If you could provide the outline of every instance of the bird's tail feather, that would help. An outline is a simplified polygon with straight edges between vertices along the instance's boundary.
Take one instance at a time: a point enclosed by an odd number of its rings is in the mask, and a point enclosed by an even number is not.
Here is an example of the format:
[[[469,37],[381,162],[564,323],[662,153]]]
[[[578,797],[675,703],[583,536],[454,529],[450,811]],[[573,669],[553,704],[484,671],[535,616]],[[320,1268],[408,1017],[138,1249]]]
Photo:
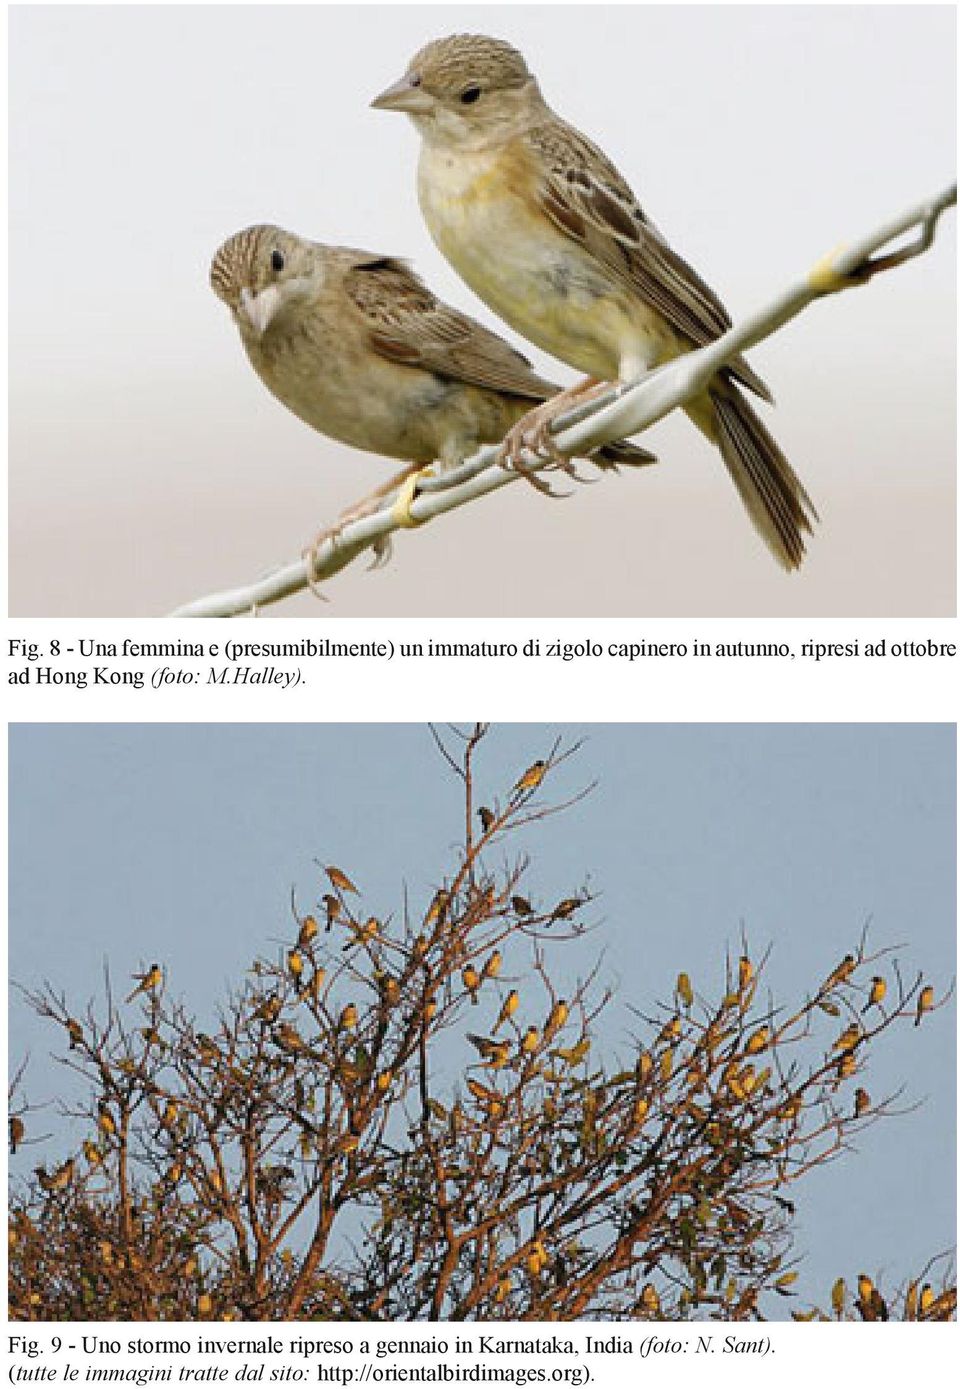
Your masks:
[[[800,567],[805,551],[803,534],[812,532],[812,522],[819,518],[805,489],[780,448],[743,394],[729,378],[721,378],[710,386],[709,401],[697,402],[689,412],[695,423],[716,442],[735,486],[756,528],[773,554],[786,570]]]
[[[626,441],[617,441],[603,446],[590,455],[591,461],[601,469],[616,471],[619,466],[635,467],[646,466],[658,462],[657,456],[647,450]]]

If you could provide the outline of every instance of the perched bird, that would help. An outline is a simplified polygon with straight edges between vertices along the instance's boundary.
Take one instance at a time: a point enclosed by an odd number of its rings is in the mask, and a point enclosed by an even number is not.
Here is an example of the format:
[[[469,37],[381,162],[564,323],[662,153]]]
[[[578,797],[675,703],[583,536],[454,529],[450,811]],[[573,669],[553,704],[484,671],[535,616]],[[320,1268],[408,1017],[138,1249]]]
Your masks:
[[[754,969],[752,963],[747,955],[742,955],[739,960],[738,967],[738,986],[741,993],[748,987],[752,980],[754,975]]]
[[[933,1007],[934,991],[933,986],[927,985],[920,991],[917,1001],[915,1021],[915,1026],[919,1024],[923,1015]]]
[[[569,1006],[565,999],[559,999],[551,1009],[544,1026],[543,1036],[545,1041],[549,1042],[564,1026],[569,1015]]]
[[[349,1003],[343,1009],[339,1018],[339,1027],[343,1030],[355,1030],[358,1020],[358,1012],[356,1007],[353,1003]]]
[[[526,769],[513,787],[513,794],[518,795],[536,789],[542,781],[547,771],[547,766],[545,761],[538,759]]]
[[[211,288],[229,306],[251,365],[271,393],[304,422],[321,433],[355,447],[405,461],[409,465],[344,515],[340,525],[376,510],[401,483],[427,465],[456,466],[484,444],[499,442],[531,406],[555,395],[559,388],[535,374],[527,360],[490,330],[436,298],[404,261],[389,256],[313,242],[272,225],[257,225],[235,234],[217,250],[210,272]],[[647,464],[656,460],[647,451],[625,443],[599,449],[595,462],[606,466]],[[357,891],[337,868],[326,868],[332,884],[340,891]]]
[[[822,986],[821,993],[849,979],[856,967],[856,958],[848,952],[827,978]]]
[[[99,1166],[103,1161],[103,1152],[90,1138],[83,1141],[82,1147],[84,1155],[88,1163],[92,1167]]]
[[[25,1135],[25,1125],[23,1119],[17,1115],[12,1115],[9,1119],[9,1137],[10,1151],[11,1155],[15,1154]]]
[[[527,1253],[525,1262],[528,1270],[532,1277],[537,1278],[549,1262],[549,1258],[542,1239],[537,1238],[532,1243]]]
[[[509,1059],[510,1051],[510,1043],[493,1038],[486,1038],[476,1034],[468,1033],[467,1038],[478,1051],[483,1059],[484,1064],[494,1069],[499,1069],[506,1065]]]
[[[839,1319],[843,1316],[846,1302],[846,1286],[845,1281],[842,1277],[838,1277],[834,1283],[831,1292],[831,1304],[835,1317]]]
[[[98,1124],[103,1133],[110,1137],[115,1136],[117,1131],[116,1122],[109,1107],[105,1101],[98,1101]]]
[[[841,1051],[848,1050],[856,1046],[861,1039],[861,1029],[857,1023],[853,1022],[846,1027],[833,1044],[832,1049]]]
[[[41,1188],[48,1192],[62,1191],[72,1183],[75,1172],[75,1162],[72,1158],[67,1160],[51,1174],[47,1173],[45,1169],[41,1167],[35,1169]]]
[[[855,1117],[859,1118],[869,1111],[871,1104],[869,1093],[862,1087],[858,1087],[855,1092]]]
[[[648,1282],[643,1285],[640,1295],[640,1305],[643,1311],[653,1316],[659,1316],[661,1306],[659,1296],[653,1284]]]
[[[482,971],[482,979],[494,979],[499,975],[502,964],[502,954],[498,949],[494,949],[488,957],[483,966]]]
[[[475,1079],[468,1077],[465,1084],[473,1097],[490,1111],[492,1117],[497,1118],[503,1113],[504,1107],[503,1097],[495,1090],[485,1086]]]
[[[83,1031],[82,1026],[79,1021],[69,1016],[65,1021],[64,1025],[68,1033],[70,1041],[70,1049],[76,1049],[83,1043]]]
[[[423,929],[426,930],[436,923],[441,922],[445,916],[449,906],[450,895],[446,889],[440,888],[435,893],[423,922]]]
[[[559,1047],[552,1050],[551,1055],[561,1060],[569,1067],[579,1066],[585,1059],[589,1052],[591,1044],[589,1037],[583,1036],[572,1048]]]
[[[306,1043],[296,1028],[290,1023],[282,1022],[277,1030],[276,1037],[277,1044],[285,1050],[292,1052],[301,1052],[306,1050]]]
[[[686,972],[680,972],[677,978],[675,990],[677,996],[684,1007],[689,1008],[693,1005],[694,995],[691,982],[689,976]]]
[[[152,963],[147,971],[141,975],[134,974],[133,978],[139,981],[136,988],[127,996],[126,1002],[128,1003],[140,993],[148,992],[152,993],[159,989],[162,982],[162,971],[157,963]]]
[[[517,915],[523,917],[528,916],[533,914],[533,908],[529,900],[522,896],[514,895],[511,899],[511,906]]]
[[[746,1042],[745,1053],[749,1055],[756,1054],[765,1049],[769,1042],[769,1027],[762,1026],[753,1032]]]
[[[864,1011],[872,1006],[877,1006],[882,1002],[886,995],[887,987],[885,979],[881,976],[874,976],[871,981],[871,986],[868,1000],[865,1006]]]
[[[323,894],[322,900],[326,911],[325,931],[329,932],[333,924],[340,916],[342,908],[339,899],[331,893]]]
[[[527,1029],[522,1038],[520,1044],[520,1050],[522,1054],[529,1055],[533,1054],[538,1048],[540,1044],[540,1034],[539,1029],[535,1026],[531,1025]]]
[[[479,806],[477,813],[481,823],[481,827],[484,834],[488,833],[496,822],[496,818],[492,811],[486,806]]]
[[[307,948],[318,933],[318,925],[316,919],[311,915],[307,915],[300,924],[297,943],[299,949]]]
[[[481,981],[480,976],[472,963],[468,963],[462,971],[462,980],[464,987],[470,994],[472,1004],[477,1005],[479,1000],[477,996]]]
[[[298,949],[293,949],[288,952],[287,959],[288,968],[295,981],[299,981],[304,969],[304,964],[302,956]]]
[[[421,210],[435,243],[475,293],[516,330],[543,349],[587,374],[587,379],[515,425],[503,449],[504,462],[522,466],[523,448],[557,455],[546,431],[554,416],[574,400],[587,398],[601,382],[626,381],[720,337],[732,324],[725,307],[693,269],[673,251],[604,153],[548,107],[521,54],[502,39],[460,34],[430,42],[413,57],[404,76],[373,100],[376,108],[408,113],[422,137],[417,186]],[[770,391],[742,357],[736,357],[685,408],[691,419],[719,449],[748,513],[777,560],[787,569],[799,567],[815,510],[797,476],[739,387],[745,386],[769,402]]]
[[[346,874],[334,865],[326,865],[325,871],[332,886],[337,890],[343,893],[351,893],[359,896],[358,890]],[[212,277],[217,267],[216,258],[211,273]],[[274,228],[269,228],[268,231],[274,231]],[[241,232],[241,236],[246,235]]]
[[[495,1032],[514,1015],[519,1005],[519,995],[518,990],[514,988],[508,994],[504,1000],[497,1019],[492,1030]]]

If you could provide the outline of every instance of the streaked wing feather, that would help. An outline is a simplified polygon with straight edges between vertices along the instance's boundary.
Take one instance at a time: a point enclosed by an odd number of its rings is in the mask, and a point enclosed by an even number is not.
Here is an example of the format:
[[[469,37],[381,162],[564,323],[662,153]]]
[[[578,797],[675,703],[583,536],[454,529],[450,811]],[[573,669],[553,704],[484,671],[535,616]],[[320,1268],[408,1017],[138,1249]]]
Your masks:
[[[648,219],[624,179],[600,149],[573,128],[555,118],[527,133],[527,138],[538,157],[537,164],[544,172],[539,195],[541,208],[559,230],[580,243],[602,265],[661,315],[673,330],[699,348],[713,341],[731,326],[731,318],[721,301],[685,260],[672,250],[653,222]],[[730,364],[731,373],[766,399],[771,397],[766,386],[741,357]]]
[[[345,277],[344,286],[368,331],[368,342],[377,353],[390,360],[427,370],[447,380],[456,380],[538,402],[550,397],[560,388],[538,376],[525,357],[487,328],[436,298],[405,262],[383,257],[358,262]]]

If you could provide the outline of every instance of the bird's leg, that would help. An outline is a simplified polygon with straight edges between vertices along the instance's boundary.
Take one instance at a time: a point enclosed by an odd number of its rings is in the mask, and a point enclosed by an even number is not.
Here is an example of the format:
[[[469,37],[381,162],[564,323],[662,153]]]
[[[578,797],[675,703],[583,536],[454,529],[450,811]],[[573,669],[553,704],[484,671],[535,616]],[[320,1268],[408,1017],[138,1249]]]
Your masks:
[[[322,529],[303,550],[302,557],[307,561],[310,586],[317,592],[314,583],[316,572],[317,554],[321,546],[328,541],[335,545],[339,542],[344,527],[379,510],[384,499],[395,493],[422,470],[420,464],[411,464],[344,511],[333,526]],[[389,555],[390,544],[389,537],[382,537],[372,545],[376,559],[371,567],[379,567]]]
[[[523,461],[524,450],[544,458],[571,475],[577,476],[568,457],[561,452],[554,442],[550,428],[555,419],[576,403],[581,403],[609,389],[609,383],[589,376],[579,383],[560,392],[527,413],[508,431],[498,453],[498,462],[505,468],[515,470],[532,482],[535,474]]]

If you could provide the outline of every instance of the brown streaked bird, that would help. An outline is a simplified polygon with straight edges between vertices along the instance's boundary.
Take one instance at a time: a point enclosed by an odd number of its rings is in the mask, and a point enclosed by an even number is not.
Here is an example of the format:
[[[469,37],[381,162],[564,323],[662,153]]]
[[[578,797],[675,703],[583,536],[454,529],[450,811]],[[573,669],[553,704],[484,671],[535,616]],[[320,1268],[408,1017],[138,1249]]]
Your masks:
[[[351,893],[359,896],[359,890],[345,873],[334,865],[325,865],[325,871],[332,886],[341,893]],[[217,263],[216,259],[213,266],[215,270]]]
[[[22,1118],[18,1115],[12,1115],[9,1119],[9,1142],[11,1155],[16,1154],[18,1148],[25,1136],[25,1124]]]
[[[430,463],[453,468],[485,444],[498,443],[529,409],[559,392],[559,387],[535,374],[527,359],[484,326],[436,298],[404,261],[391,256],[313,242],[273,225],[256,225],[233,235],[215,254],[210,273],[212,289],[230,309],[251,365],[270,392],[298,417],[320,433],[360,449],[405,461],[409,465],[343,516],[341,523],[370,513],[406,479]],[[601,448],[594,461],[601,466],[649,464],[655,456],[631,444]],[[336,888],[354,892],[336,879],[327,869]]]
[[[461,34],[431,41],[413,57],[404,76],[374,99],[374,107],[408,113],[422,138],[417,185],[421,210],[436,245],[475,293],[517,331],[544,350],[587,374],[587,380],[533,411],[512,429],[501,455],[504,463],[522,466],[523,448],[557,457],[546,430],[559,411],[597,391],[601,383],[630,380],[722,335],[732,324],[724,305],[689,265],[673,251],[606,154],[548,107],[522,55],[505,40]],[[747,512],[774,556],[786,570],[799,567],[816,510],[788,461],[740,389],[743,385],[768,402],[771,392],[742,357],[736,357],[685,410],[694,423],[718,447]]]
[[[467,1038],[478,1051],[483,1059],[485,1065],[495,1069],[501,1068],[508,1063],[510,1052],[510,1043],[493,1038],[486,1038],[476,1034],[468,1033]]]

